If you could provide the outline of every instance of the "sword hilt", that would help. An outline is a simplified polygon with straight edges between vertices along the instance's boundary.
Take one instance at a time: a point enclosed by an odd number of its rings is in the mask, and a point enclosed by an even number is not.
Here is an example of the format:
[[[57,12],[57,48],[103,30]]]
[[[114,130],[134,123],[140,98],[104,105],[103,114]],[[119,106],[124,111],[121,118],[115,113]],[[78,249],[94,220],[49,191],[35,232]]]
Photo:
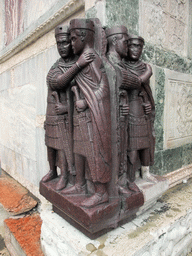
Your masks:
[[[54,92],[53,90],[52,95],[55,99],[57,105],[58,104],[60,103],[58,93],[55,91]]]
[[[76,99],[76,101],[80,100],[80,95],[79,94],[78,87],[76,86],[74,86],[70,89],[74,92]]]

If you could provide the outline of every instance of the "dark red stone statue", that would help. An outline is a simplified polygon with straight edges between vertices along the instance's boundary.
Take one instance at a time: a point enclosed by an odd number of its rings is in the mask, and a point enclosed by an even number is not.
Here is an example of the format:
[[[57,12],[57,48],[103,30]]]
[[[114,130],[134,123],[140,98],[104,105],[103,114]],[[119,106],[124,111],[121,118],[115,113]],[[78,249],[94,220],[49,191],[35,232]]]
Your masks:
[[[69,37],[69,32],[67,26],[58,26],[55,30],[55,34],[57,45],[58,51],[61,57],[52,67],[49,72],[47,76],[48,93],[47,102],[47,109],[45,125],[45,143],[47,147],[49,166],[50,166],[50,170],[47,175],[44,176],[42,180],[43,182],[47,182],[57,177],[57,166],[61,169],[61,174],[56,186],[56,190],[60,190],[66,187],[68,181],[69,173],[72,175],[75,175],[75,171],[73,163],[72,140],[72,123],[70,122],[71,108],[71,99],[70,92],[69,88],[71,87],[70,82],[65,88],[61,88],[57,82],[57,78],[62,74],[66,72],[75,62],[75,55],[73,54]]]
[[[74,131],[73,135],[74,145],[75,164],[77,172],[76,175],[76,184],[72,187],[66,189],[61,193],[66,194],[87,194],[85,175],[86,163],[87,165],[87,177],[93,182],[95,191],[93,195],[81,203],[82,206],[89,208],[108,201],[109,197],[107,192],[106,185],[111,179],[111,139],[110,114],[109,89],[107,77],[101,59],[95,51],[93,47],[94,43],[94,23],[89,20],[81,20],[75,19],[70,22],[70,26],[71,42],[74,54],[80,56],[88,53],[93,55],[94,57],[93,61],[91,62],[76,75],[75,80],[77,85],[71,88],[75,95],[75,105],[73,117]]]
[[[129,110],[128,121],[128,161],[129,165],[128,170],[129,189],[135,189],[134,183],[135,179],[135,174],[138,167],[138,160],[141,165],[141,176],[145,179],[151,181],[156,182],[156,180],[149,172],[149,166],[153,164],[154,160],[155,140],[154,128],[155,108],[154,100],[153,98],[151,89],[149,85],[149,79],[152,74],[152,70],[149,64],[145,64],[145,63],[139,60],[142,53],[144,43],[144,39],[142,37],[131,35],[129,35],[128,44],[128,52],[127,56],[124,60],[125,67],[128,72],[122,73],[122,81],[129,81],[128,83],[124,82],[122,83],[121,88],[126,90],[128,93]],[[129,78],[137,76],[138,81],[133,83]]]
[[[149,179],[155,182],[155,178],[149,174],[148,166],[152,164],[154,156],[154,102],[149,84],[149,79],[152,74],[151,67],[139,60],[142,52],[144,41],[141,37],[129,36],[126,26],[116,26],[111,28],[103,29],[98,19],[72,19],[68,29],[64,26],[58,26],[55,31],[58,50],[61,57],[53,66],[47,75],[48,91],[47,112],[45,126],[45,140],[48,151],[48,158],[50,170],[42,179],[40,185],[40,193],[46,197],[53,205],[53,210],[74,225],[91,238],[97,237],[108,230],[134,217],[139,208],[144,204],[143,194],[135,183],[135,173],[141,168],[143,178]],[[57,175],[57,167],[61,169],[61,175]]]

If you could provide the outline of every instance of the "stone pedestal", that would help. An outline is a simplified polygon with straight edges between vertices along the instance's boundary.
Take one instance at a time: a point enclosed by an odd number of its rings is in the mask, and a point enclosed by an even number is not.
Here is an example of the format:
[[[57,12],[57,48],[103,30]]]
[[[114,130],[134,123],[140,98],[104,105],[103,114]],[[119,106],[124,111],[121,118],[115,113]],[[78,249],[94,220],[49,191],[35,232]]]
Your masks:
[[[92,256],[102,255],[113,256],[111,255],[132,256],[151,255],[155,256],[162,255],[173,255],[177,256],[184,255],[191,251],[192,245],[192,235],[191,237],[192,228],[191,224],[192,218],[192,202],[191,200],[192,186],[191,180],[186,184],[181,184],[167,191],[164,194],[158,202],[145,212],[144,212],[128,223],[121,225],[117,228],[110,231],[106,234],[96,239],[90,239],[55,213],[50,211],[42,211],[41,214],[42,222],[41,243],[45,256],[83,256],[94,255]],[[159,184],[152,185],[144,183],[142,184],[145,189],[144,193],[145,197],[149,199],[149,195],[156,197],[156,189],[160,187],[165,188],[165,181],[160,181]],[[142,181],[138,179],[137,183],[142,183]],[[144,203],[144,207],[143,211],[147,209]]]
[[[167,191],[169,187],[169,183],[167,179],[161,176],[156,175],[152,175],[156,178],[157,182],[157,183],[150,182],[143,180],[145,179],[138,178],[136,181],[137,186],[138,186],[143,193],[144,197],[144,205],[141,207],[137,213],[137,215],[139,215],[146,211],[154,205],[157,201],[163,194],[163,193]]]
[[[142,192],[133,193],[130,197],[123,196],[115,197],[109,199],[109,202],[98,205],[89,209],[85,208],[80,205],[82,201],[89,197],[91,195],[77,195],[73,196],[69,195],[65,195],[59,192],[54,189],[57,182],[59,178],[55,179],[45,183],[41,182],[40,185],[40,193],[49,201],[53,204],[53,210],[86,235],[92,239],[94,239],[100,236],[110,230],[116,227],[122,223],[129,221],[135,217],[138,210],[144,203],[144,198]]]

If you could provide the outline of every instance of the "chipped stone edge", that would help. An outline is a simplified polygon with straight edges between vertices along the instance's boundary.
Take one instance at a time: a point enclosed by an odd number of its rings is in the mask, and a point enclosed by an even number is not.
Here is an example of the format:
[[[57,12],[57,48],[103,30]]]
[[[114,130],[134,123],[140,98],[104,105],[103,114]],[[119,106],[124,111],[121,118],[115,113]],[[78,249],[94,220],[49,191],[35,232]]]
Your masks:
[[[4,221],[5,235],[5,244],[11,256],[27,256],[25,252],[23,250],[18,242],[8,227]]]
[[[189,165],[184,167],[167,174],[162,177],[164,177],[168,180],[169,184],[169,188],[171,188],[178,184],[182,183],[182,182],[186,183],[189,178],[192,178],[192,164]]]
[[[71,0],[61,8],[53,15],[40,25],[34,30],[30,32],[26,35],[25,34],[21,35],[21,39],[10,49],[8,49],[5,53],[0,56],[0,63],[2,63],[9,59],[23,49],[42,36],[48,32],[60,23],[67,19],[69,17],[76,12],[82,8],[84,8],[85,2],[84,0]]]

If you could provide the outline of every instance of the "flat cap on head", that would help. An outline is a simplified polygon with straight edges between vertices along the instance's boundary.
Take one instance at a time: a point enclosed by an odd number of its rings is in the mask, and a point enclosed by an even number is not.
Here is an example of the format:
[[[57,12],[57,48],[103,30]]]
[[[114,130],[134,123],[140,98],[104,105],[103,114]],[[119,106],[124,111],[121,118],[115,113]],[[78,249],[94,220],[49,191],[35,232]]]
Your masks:
[[[140,36],[135,35],[131,34],[128,34],[128,44],[131,40],[135,40],[135,39],[140,41],[144,44],[145,43],[144,39]]]
[[[64,25],[58,25],[55,29],[55,37],[59,35],[69,35],[69,30],[68,26]]]
[[[70,22],[69,31],[76,29],[84,29],[89,30],[95,32],[94,23],[92,20],[88,19],[72,19]]]
[[[108,28],[105,30],[106,34],[106,36],[107,38],[116,34],[126,34],[127,36],[128,32],[128,31],[126,27],[122,25],[118,26],[113,26],[112,28]]]

